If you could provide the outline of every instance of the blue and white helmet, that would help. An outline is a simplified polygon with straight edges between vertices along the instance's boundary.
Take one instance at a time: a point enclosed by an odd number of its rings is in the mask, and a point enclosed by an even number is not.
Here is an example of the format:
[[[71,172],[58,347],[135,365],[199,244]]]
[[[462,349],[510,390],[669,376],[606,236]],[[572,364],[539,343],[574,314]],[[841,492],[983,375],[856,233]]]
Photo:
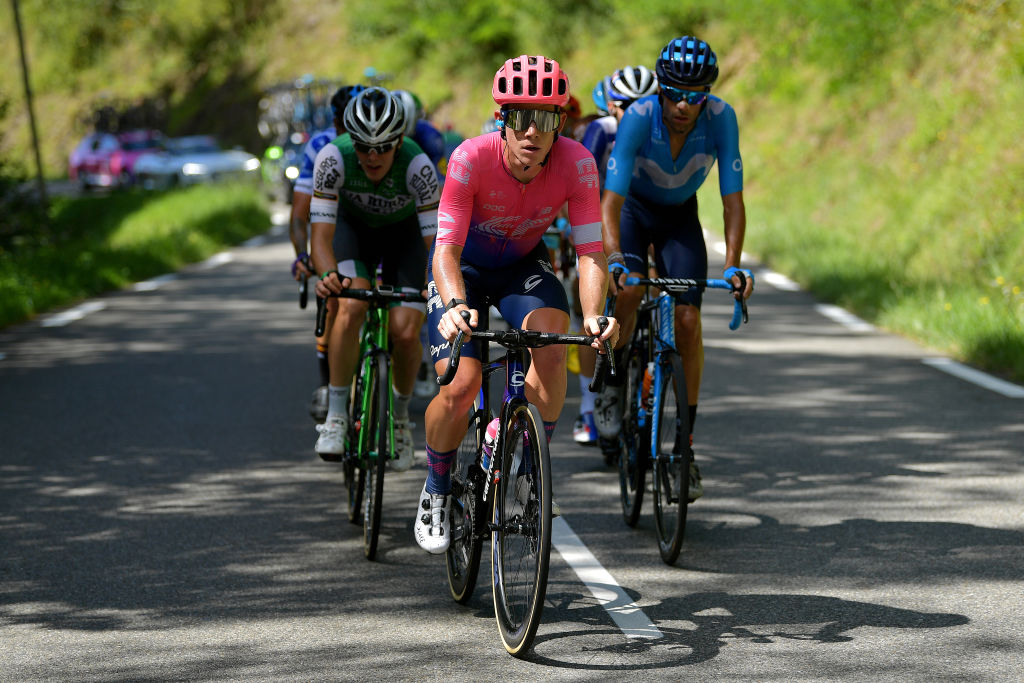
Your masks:
[[[604,80],[604,94],[608,100],[627,104],[642,97],[656,93],[658,89],[658,81],[654,74],[645,66],[627,66],[616,71]]]

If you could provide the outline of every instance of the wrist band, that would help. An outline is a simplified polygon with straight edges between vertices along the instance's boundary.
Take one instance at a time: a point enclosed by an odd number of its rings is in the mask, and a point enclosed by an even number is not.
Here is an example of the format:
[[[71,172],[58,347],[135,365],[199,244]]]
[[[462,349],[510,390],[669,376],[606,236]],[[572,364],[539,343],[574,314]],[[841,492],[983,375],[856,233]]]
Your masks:
[[[619,263],[624,264],[624,257],[621,251],[615,251],[608,255],[607,259],[608,263]]]
[[[453,298],[445,305],[445,312],[447,312],[458,305],[469,305],[465,300],[458,298]]]

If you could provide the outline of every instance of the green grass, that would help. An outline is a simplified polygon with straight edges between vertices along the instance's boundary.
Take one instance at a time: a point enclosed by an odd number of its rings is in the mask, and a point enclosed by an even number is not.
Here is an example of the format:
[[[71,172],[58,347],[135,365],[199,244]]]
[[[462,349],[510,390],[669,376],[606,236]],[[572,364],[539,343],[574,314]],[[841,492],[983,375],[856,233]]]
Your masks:
[[[0,251],[0,327],[28,319],[40,312],[106,291],[118,289],[205,258],[228,246],[265,231],[269,225],[269,215],[259,188],[249,185],[199,186],[155,195],[141,192],[114,193],[107,197],[57,198],[51,208],[51,237],[25,240]]]

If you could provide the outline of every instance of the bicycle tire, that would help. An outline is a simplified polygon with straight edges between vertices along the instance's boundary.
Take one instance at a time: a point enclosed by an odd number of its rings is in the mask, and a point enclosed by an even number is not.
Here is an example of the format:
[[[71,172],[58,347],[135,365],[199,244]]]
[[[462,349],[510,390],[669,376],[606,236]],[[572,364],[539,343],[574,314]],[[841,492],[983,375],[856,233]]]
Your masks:
[[[687,515],[689,480],[689,463],[693,457],[689,444],[689,419],[685,378],[680,357],[675,353],[669,353],[661,358],[663,379],[656,401],[659,433],[651,440],[655,455],[654,459],[653,496],[656,528],[660,553],[664,562],[670,565],[675,563],[681,551]]]
[[[363,518],[364,554],[369,561],[375,559],[379,538],[383,501],[383,485],[386,465],[391,455],[389,434],[391,422],[389,403],[391,389],[388,380],[388,363],[383,353],[376,353],[371,361],[371,376],[368,383],[371,399],[369,404],[370,412],[364,427],[373,430],[368,441],[368,450],[364,455],[365,471],[365,508]]]
[[[343,469],[348,496],[347,505],[347,511],[348,519],[351,524],[358,525],[362,524],[363,518],[363,497],[366,476],[365,465],[357,451],[358,437],[360,427],[356,426],[361,416],[362,398],[365,385],[361,376],[353,384],[354,388],[349,409],[349,435],[348,444],[344,458]]]
[[[637,344],[632,347],[625,366],[625,407],[621,443],[617,465],[620,487],[620,500],[624,523],[631,528],[636,526],[641,512],[646,478],[647,462],[649,458],[649,428],[641,428],[639,424],[639,413],[642,407],[646,411],[646,406],[640,405],[643,401],[640,389],[646,368],[645,344]],[[647,425],[652,420],[648,416]]]
[[[493,595],[495,614],[502,642],[508,653],[519,658],[524,657],[532,645],[542,614],[548,575],[551,539],[551,476],[549,451],[541,417],[536,407],[525,403],[520,403],[509,410],[506,420],[501,474],[492,490],[492,520],[494,524],[492,538]]]
[[[456,603],[465,604],[471,599],[478,577],[482,548],[486,527],[481,498],[485,474],[480,465],[480,453],[486,428],[491,417],[476,404],[468,417],[468,429],[452,464],[451,527],[451,540],[446,555],[447,576],[451,594]]]

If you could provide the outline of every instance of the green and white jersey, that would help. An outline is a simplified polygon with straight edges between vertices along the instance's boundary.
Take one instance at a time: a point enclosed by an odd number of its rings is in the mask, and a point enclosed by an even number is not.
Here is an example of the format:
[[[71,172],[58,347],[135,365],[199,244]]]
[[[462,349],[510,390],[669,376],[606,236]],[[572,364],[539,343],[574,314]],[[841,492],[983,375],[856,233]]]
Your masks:
[[[423,237],[433,236],[437,230],[437,215],[440,196],[440,182],[434,166],[428,157],[412,139],[405,137],[389,172],[379,183],[372,182],[366,175],[358,161],[350,135],[346,133],[338,137],[319,151],[314,162],[313,191],[310,208],[310,223],[336,223],[339,205],[346,217],[375,228],[394,224],[416,214]]]

